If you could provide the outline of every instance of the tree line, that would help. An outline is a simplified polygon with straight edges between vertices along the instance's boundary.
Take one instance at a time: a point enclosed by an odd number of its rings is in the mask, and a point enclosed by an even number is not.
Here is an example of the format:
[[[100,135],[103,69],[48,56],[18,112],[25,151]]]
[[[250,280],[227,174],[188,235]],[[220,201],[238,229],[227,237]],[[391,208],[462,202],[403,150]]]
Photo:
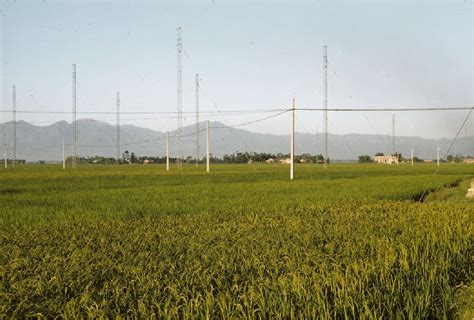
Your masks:
[[[271,159],[275,162],[290,158],[290,154],[278,153],[277,154],[261,152],[235,152],[232,154],[226,154],[221,157],[216,157],[211,154],[210,157],[210,162],[215,163],[224,163],[233,164],[255,162],[264,162]],[[122,158],[118,160],[119,164],[144,163],[153,163],[162,164],[166,163],[166,157],[150,156],[138,156],[133,152],[126,151],[122,154]],[[77,157],[77,163],[102,164],[115,164],[117,163],[117,159],[113,157],[95,156],[90,157]],[[316,163],[324,163],[324,158],[323,154],[313,155],[307,153],[299,155],[295,155],[295,162]],[[189,156],[183,159],[184,163],[196,163],[196,158]],[[170,163],[173,163],[177,161],[177,157],[169,157]],[[198,160],[198,163],[205,163],[207,159],[203,158]],[[67,162],[71,162],[71,157],[67,157]]]

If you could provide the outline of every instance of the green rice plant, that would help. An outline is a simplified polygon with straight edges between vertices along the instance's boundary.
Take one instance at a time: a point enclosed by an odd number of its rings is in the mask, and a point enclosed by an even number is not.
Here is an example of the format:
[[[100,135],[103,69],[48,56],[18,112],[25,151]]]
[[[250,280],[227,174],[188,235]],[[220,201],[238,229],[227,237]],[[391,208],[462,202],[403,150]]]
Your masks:
[[[102,167],[79,167],[75,172],[49,167],[24,167],[0,174],[0,317],[122,318],[126,317],[175,319],[248,318],[391,319],[408,318],[443,319],[471,313],[465,297],[472,279],[474,220],[473,202],[468,201],[447,201],[441,196],[447,190],[460,188],[474,175],[470,166],[457,165],[442,167],[435,176],[433,166],[330,165],[328,169],[313,165],[297,166],[298,180],[287,181],[287,167],[257,165],[250,172],[248,166],[218,166],[209,176],[191,167],[179,172],[166,173],[160,166]],[[426,190],[432,194],[419,202],[417,196]]]

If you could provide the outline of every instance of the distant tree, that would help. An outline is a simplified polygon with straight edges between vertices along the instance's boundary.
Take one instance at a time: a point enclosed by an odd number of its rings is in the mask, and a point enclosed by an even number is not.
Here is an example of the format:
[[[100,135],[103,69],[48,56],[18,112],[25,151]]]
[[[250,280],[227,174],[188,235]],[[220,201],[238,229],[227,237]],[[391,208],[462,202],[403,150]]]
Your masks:
[[[374,155],[377,156],[384,156],[384,153],[380,152],[378,152]]]
[[[462,162],[463,158],[463,156],[459,155],[454,156],[452,155],[448,155],[446,159],[449,162],[455,162],[457,163]]]
[[[130,161],[130,155],[128,150],[126,150],[122,155],[122,159],[124,163],[129,163]]]
[[[373,162],[372,158],[368,155],[362,155],[357,158],[359,158],[358,162],[361,163],[369,163]]]

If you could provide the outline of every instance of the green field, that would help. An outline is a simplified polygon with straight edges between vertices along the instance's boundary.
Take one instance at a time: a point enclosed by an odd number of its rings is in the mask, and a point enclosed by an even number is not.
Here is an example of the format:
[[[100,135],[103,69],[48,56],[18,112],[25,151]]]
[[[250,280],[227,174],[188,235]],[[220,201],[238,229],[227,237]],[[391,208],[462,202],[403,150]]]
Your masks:
[[[0,318],[53,317],[76,318],[92,317],[183,318],[265,318],[272,319],[305,318],[432,319],[473,317],[474,201],[464,197],[474,172],[474,166],[459,164],[396,166],[351,164],[317,165],[296,165],[295,181],[289,181],[289,167],[282,165],[212,165],[212,173],[206,174],[203,167],[185,166],[183,171],[164,172],[164,166],[87,166],[63,171],[59,166],[24,166],[0,171]]]

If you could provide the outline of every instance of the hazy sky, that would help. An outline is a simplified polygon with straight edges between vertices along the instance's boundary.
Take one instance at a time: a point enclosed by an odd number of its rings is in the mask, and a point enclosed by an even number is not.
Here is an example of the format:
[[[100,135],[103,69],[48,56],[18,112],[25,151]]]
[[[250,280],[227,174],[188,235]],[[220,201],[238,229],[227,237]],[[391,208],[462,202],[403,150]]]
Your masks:
[[[115,91],[121,91],[122,111],[176,111],[176,27],[182,26],[184,52],[183,59],[183,108],[185,112],[194,112],[194,75],[199,72],[201,80],[201,110],[214,111],[288,108],[294,96],[298,107],[322,107],[322,46],[327,44],[329,56],[329,107],[449,107],[474,105],[474,5],[472,0],[430,1],[209,1],[1,1],[1,110],[11,110],[11,85],[17,85],[17,109],[22,110],[71,110],[71,64],[77,63],[79,111],[115,111]],[[397,113],[397,134],[428,137],[453,137],[468,112]],[[388,134],[391,130],[392,113],[330,113],[329,128],[332,133],[371,133]],[[163,131],[176,129],[176,119],[153,119],[159,115],[123,115],[123,122]],[[289,132],[290,119],[287,115],[246,127],[253,131],[284,134]],[[297,130],[303,132],[322,131],[322,112],[298,112]],[[21,115],[17,118],[43,125],[63,119],[71,122],[71,115]],[[230,125],[265,117],[268,113],[210,118]],[[114,123],[115,115],[80,115],[79,119],[93,117]],[[11,115],[2,113],[1,122],[11,120]],[[470,122],[470,135],[474,134],[474,114]],[[185,124],[193,124],[194,116],[186,116]]]

